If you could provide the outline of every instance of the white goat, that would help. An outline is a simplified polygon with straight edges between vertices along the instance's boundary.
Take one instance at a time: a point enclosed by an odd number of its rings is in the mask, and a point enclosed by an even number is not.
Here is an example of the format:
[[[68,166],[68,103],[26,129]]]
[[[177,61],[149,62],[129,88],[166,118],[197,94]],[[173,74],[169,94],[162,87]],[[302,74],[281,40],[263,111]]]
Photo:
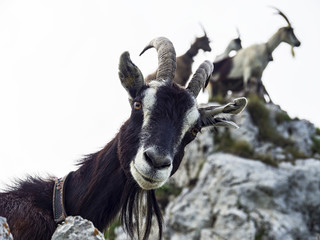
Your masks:
[[[293,48],[300,46],[300,42],[295,35],[291,24],[286,16],[279,9],[275,8],[278,12],[277,13],[285,19],[288,24],[288,26],[280,28],[267,42],[260,44],[255,44],[240,50],[238,52],[234,57],[230,57],[220,62],[219,65],[215,65],[214,71],[210,80],[211,86],[211,92],[209,92],[210,99],[212,99],[219,94],[226,95],[229,89],[234,92],[245,90],[246,94],[250,90],[255,90],[264,100],[264,94],[266,94],[271,102],[271,99],[261,81],[262,74],[269,62],[273,60],[272,56],[272,52],[278,47],[280,43],[285,42],[292,46],[292,55],[294,56]],[[253,86],[249,86],[253,83]]]

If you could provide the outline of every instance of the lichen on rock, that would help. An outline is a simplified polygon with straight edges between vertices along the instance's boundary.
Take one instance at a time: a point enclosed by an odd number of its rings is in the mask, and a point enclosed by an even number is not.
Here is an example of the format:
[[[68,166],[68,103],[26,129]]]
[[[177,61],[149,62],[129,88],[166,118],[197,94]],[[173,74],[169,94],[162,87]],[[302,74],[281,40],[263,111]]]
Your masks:
[[[91,240],[105,240],[105,239],[102,233],[96,228],[95,227],[91,221],[81,218],[83,217],[77,216],[70,216],[66,218],[66,219],[63,223],[58,226],[52,237],[52,240],[84,240],[82,239]]]

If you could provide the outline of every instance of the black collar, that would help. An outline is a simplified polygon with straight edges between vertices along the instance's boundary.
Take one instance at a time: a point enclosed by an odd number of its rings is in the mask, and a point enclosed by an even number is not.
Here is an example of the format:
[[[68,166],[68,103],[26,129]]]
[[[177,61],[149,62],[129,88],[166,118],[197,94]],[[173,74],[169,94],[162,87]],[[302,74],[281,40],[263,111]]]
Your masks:
[[[64,194],[65,196],[65,184],[67,180],[69,174],[68,174],[62,178],[59,178],[55,179],[55,181],[53,191],[53,214],[54,220],[57,224],[62,222],[63,221],[64,221],[67,216],[65,209]]]

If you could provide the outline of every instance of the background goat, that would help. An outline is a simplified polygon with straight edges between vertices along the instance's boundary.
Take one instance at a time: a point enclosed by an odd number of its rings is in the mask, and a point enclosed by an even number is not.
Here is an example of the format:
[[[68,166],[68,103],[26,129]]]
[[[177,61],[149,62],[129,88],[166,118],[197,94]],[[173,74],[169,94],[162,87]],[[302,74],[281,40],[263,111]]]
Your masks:
[[[234,56],[221,61],[218,66],[216,64],[211,80],[210,78],[211,92],[209,92],[210,99],[214,99],[219,94],[226,95],[228,90],[235,92],[245,90],[247,94],[250,87],[264,99],[264,94],[266,94],[271,102],[271,99],[261,81],[263,72],[269,62],[273,60],[272,53],[282,42],[288,43],[292,48],[292,53],[294,57],[293,48],[300,46],[300,42],[295,35],[291,24],[286,16],[281,11],[277,9],[277,13],[285,19],[288,24],[288,26],[280,28],[267,42],[260,44],[255,44],[243,49],[239,50],[238,53]],[[252,83],[252,86],[248,86],[248,83]]]
[[[185,86],[190,77],[192,73],[192,65],[194,61],[193,59],[198,53],[200,49],[204,51],[211,51],[210,42],[209,38],[208,38],[206,33],[204,29],[204,36],[195,39],[194,43],[190,46],[189,50],[184,54],[178,57],[177,58],[176,63],[177,61],[177,66],[175,74],[174,81],[181,86]],[[157,71],[147,76],[146,79],[147,82],[152,80],[155,79]]]
[[[215,61],[214,59],[214,64],[215,64],[229,57],[231,52],[233,51],[237,51],[241,49],[242,49],[241,40],[240,35],[238,30],[237,28],[238,36],[238,37],[234,39],[231,40],[224,51],[224,52],[216,56]],[[214,68],[215,70],[215,67]]]
[[[123,53],[120,58],[119,69],[119,76],[121,83],[128,93],[132,110],[130,118],[123,124],[118,133],[102,150],[89,155],[79,163],[79,169],[68,174],[64,186],[64,207],[67,215],[79,215],[91,221],[101,232],[120,214],[121,221],[129,235],[133,238],[135,230],[140,240],[139,218],[145,217],[143,240],[147,239],[150,233],[153,215],[155,215],[159,228],[159,240],[162,233],[162,217],[155,196],[154,189],[158,188],[164,184],[170,176],[176,172],[183,157],[185,146],[193,140],[202,127],[211,126],[227,126],[236,127],[235,123],[225,120],[224,115],[240,113],[247,103],[246,98],[240,98],[224,106],[217,107],[211,106],[206,108],[197,106],[196,98],[201,88],[212,72],[213,68],[212,64],[207,61],[200,65],[186,89],[176,84],[173,80],[176,67],[176,57],[174,47],[168,39],[161,37],[153,40],[143,51],[153,47],[158,50],[158,71],[155,79],[146,84],[142,74],[138,67],[132,63],[128,52]],[[56,182],[53,178],[45,180],[38,178],[29,177],[28,179],[19,183],[6,192],[0,193],[0,215],[7,218],[15,240],[46,240],[50,239],[57,225],[53,218],[53,188]],[[140,211],[143,201],[146,205],[145,211]],[[133,228],[135,222],[137,229]]]

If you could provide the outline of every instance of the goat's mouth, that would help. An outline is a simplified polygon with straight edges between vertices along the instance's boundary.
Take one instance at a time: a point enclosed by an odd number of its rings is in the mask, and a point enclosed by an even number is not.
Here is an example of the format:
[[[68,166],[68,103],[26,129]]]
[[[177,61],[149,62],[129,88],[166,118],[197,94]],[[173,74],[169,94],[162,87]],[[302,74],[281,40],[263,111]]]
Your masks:
[[[144,173],[143,175],[142,171],[139,171],[135,165],[133,161],[133,166],[137,173],[140,174],[142,178],[149,182],[154,183],[158,182],[162,182],[163,181],[156,180],[150,177],[145,175]]]
[[[134,162],[133,160],[130,164],[130,170],[131,174],[140,187],[147,190],[159,188],[160,187],[166,182],[167,178],[163,179],[164,178],[156,178],[156,172],[150,176],[147,171],[139,170],[139,169]]]
[[[139,172],[137,172],[141,174],[142,178],[148,182],[153,183],[151,184],[156,183],[158,183],[156,182],[161,183],[161,180],[160,182],[158,181],[156,181],[150,178],[146,177]]]

